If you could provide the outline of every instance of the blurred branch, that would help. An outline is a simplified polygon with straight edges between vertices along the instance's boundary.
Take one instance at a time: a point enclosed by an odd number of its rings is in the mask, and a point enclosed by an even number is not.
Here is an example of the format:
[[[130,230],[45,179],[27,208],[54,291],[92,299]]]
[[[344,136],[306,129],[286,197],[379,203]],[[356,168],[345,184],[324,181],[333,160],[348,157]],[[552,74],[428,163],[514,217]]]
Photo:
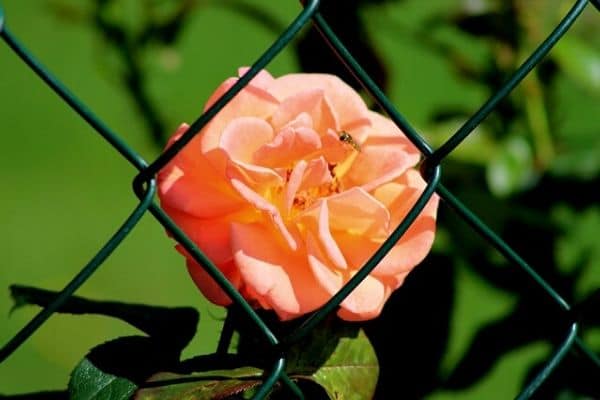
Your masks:
[[[165,141],[165,122],[159,111],[159,106],[153,101],[149,92],[146,87],[147,75],[142,64],[143,54],[149,45],[154,43],[171,44],[175,42],[182,31],[194,5],[195,1],[191,0],[181,0],[175,13],[164,21],[158,21],[153,18],[145,18],[142,29],[137,32],[127,28],[122,22],[117,22],[110,19],[107,11],[113,0],[96,0],[95,8],[92,17],[95,27],[102,35],[106,42],[116,50],[124,66],[120,74],[120,78],[138,109],[148,129],[154,143],[161,149]],[[147,15],[152,15],[152,5],[145,10]]]
[[[160,148],[164,147],[165,139],[165,120],[159,111],[161,107],[152,97],[147,87],[148,74],[144,64],[144,59],[150,47],[157,44],[164,45],[173,45],[180,36],[190,17],[193,9],[200,2],[196,0],[173,0],[175,10],[166,16],[162,15],[157,11],[158,5],[156,1],[146,0],[139,6],[144,17],[140,19],[141,27],[134,29],[122,19],[114,17],[114,9],[120,0],[95,0],[89,11],[59,0],[50,0],[47,4],[51,11],[60,18],[72,22],[78,22],[89,23],[102,37],[109,47],[113,49],[122,65],[121,69],[114,74],[125,88],[127,93],[139,111],[139,115],[146,127],[154,144]]]

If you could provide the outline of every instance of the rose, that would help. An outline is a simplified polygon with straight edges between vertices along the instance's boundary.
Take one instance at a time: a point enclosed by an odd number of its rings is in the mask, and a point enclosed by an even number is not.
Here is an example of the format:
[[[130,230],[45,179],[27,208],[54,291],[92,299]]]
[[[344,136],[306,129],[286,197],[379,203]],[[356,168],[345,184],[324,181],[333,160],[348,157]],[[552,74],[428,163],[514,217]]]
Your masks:
[[[406,215],[424,189],[425,183],[415,167],[420,158],[419,152],[390,120],[368,109],[359,95],[337,77],[323,74],[289,74],[276,79],[263,70],[201,130],[158,174],[160,205],[253,306],[274,310],[282,320],[298,317],[323,305],[358,271]],[[408,273],[426,256],[433,242],[438,199],[434,196],[400,240],[364,281],[342,302],[338,315],[345,320],[364,320],[376,317],[393,290],[399,287]],[[232,301],[180,245],[176,247],[187,258],[187,267],[195,283],[208,299],[219,305],[227,305]],[[205,109],[209,107],[236,82],[236,77],[224,82],[208,100]],[[189,127],[183,123],[170,140],[168,147]]]

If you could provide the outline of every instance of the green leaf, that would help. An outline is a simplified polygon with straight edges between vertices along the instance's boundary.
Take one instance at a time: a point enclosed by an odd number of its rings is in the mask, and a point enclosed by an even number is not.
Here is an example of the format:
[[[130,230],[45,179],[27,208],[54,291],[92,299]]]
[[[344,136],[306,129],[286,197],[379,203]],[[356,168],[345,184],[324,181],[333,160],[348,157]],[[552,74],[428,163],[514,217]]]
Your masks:
[[[169,370],[178,364],[180,349],[171,346],[167,343],[149,337],[137,336],[121,337],[99,345],[93,348],[72,372],[68,387],[71,397],[75,399],[114,399],[129,398],[139,385],[144,382],[150,377],[160,371]]]
[[[492,193],[498,196],[506,196],[524,189],[530,186],[535,180],[537,175],[534,169],[534,161],[531,147],[523,136],[516,135],[507,139],[504,146],[492,160],[487,167],[486,174],[488,184]]]
[[[555,247],[557,266],[562,273],[571,275],[576,278],[576,293],[578,297],[593,291],[600,285],[600,266],[597,261],[600,257],[600,243],[597,238],[600,231],[600,207],[591,207],[581,210],[576,210],[563,205],[553,209],[552,218],[560,225],[564,233],[559,236]]]
[[[228,397],[254,388],[262,383],[263,370],[253,367],[243,367],[227,370],[219,370],[198,372],[188,375],[183,375],[171,373],[159,373],[154,376],[135,393],[135,400],[163,400],[172,399],[185,400],[224,399]]]
[[[127,379],[106,373],[99,369],[85,357],[77,366],[73,372],[69,384],[69,397],[73,400],[103,400],[101,399],[114,400],[129,399],[136,389],[136,384]]]
[[[580,140],[571,135],[568,139],[566,145],[554,160],[551,166],[552,173],[558,176],[567,176],[571,178],[588,179],[594,179],[600,172],[600,139],[592,136],[584,137]]]
[[[307,379],[317,383],[323,387],[331,399],[342,400],[356,400],[371,399],[374,393],[379,372],[379,366],[375,352],[364,331],[356,325],[347,323],[337,320],[329,320],[328,322],[314,329],[307,337],[292,348],[289,357],[287,370],[291,377],[297,379]]]
[[[104,301],[90,300],[76,296],[71,296],[58,307],[57,312],[76,314],[97,314],[120,319],[147,333],[149,337],[141,336],[121,337],[99,345],[93,348],[72,372],[68,387],[70,397],[77,400],[100,399],[128,399],[138,387],[139,383],[143,382],[158,371],[168,370],[179,363],[181,351],[195,334],[198,317],[197,310],[188,307],[172,308]],[[10,290],[15,303],[14,309],[31,304],[46,307],[55,301],[57,292],[27,286],[11,285]]]
[[[551,55],[567,75],[582,87],[595,93],[600,93],[600,52],[595,48],[590,46],[580,39],[572,35],[566,35],[557,43]]]

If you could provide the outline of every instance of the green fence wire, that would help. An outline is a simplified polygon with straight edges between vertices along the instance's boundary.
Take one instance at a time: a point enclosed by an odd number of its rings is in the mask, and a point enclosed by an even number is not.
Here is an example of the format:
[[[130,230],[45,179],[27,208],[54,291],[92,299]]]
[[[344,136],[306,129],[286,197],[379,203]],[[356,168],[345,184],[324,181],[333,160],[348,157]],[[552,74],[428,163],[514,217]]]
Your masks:
[[[0,362],[4,361],[16,350],[94,273],[134,228],[144,214],[150,212],[195,259],[210,275],[258,328],[268,343],[279,350],[268,375],[254,396],[255,400],[265,398],[277,382],[287,385],[298,398],[305,398],[300,389],[285,373],[285,349],[303,338],[342,302],[347,295],[367,276],[408,229],[434,193],[438,194],[444,202],[468,223],[472,229],[484,238],[515,266],[523,271],[558,307],[564,317],[555,320],[570,322],[563,338],[541,370],[526,386],[517,399],[529,399],[571,350],[577,350],[600,369],[600,360],[578,336],[578,322],[572,314],[570,305],[528,264],[503,240],[442,184],[441,162],[470,134],[546,55],[567,31],[590,3],[600,12],[600,0],[578,0],[551,33],[496,92],[441,146],[434,150],[396,109],[343,44],[319,12],[319,0],[303,1],[304,8],[288,27],[239,80],[212,106],[201,115],[176,142],[151,163],[147,162],[130,146],[89,109],[39,62],[32,55],[7,28],[4,12],[0,3],[0,35],[4,42],[58,95],[118,152],[140,171],[133,179],[133,189],[140,201],[122,225],[100,250],[64,288],[49,305],[40,312],[0,349]],[[427,183],[426,188],[406,217],[377,251],[351,280],[321,308],[313,313],[302,325],[285,337],[277,337],[218,269],[154,201],[156,188],[155,179],[156,175],[259,71],[265,67],[285,48],[304,26],[312,22],[323,38],[357,80],[422,153],[423,157],[421,172]],[[228,346],[220,343],[219,350]]]

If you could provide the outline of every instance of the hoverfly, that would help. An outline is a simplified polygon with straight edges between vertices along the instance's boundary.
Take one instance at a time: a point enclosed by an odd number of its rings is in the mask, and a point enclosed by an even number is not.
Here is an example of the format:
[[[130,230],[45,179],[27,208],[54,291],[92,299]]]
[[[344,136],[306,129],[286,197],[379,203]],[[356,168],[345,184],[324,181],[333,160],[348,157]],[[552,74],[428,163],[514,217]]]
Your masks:
[[[342,131],[339,136],[340,141],[341,141],[352,146],[356,151],[360,152],[360,150],[361,150],[359,145],[349,133],[345,131]]]

